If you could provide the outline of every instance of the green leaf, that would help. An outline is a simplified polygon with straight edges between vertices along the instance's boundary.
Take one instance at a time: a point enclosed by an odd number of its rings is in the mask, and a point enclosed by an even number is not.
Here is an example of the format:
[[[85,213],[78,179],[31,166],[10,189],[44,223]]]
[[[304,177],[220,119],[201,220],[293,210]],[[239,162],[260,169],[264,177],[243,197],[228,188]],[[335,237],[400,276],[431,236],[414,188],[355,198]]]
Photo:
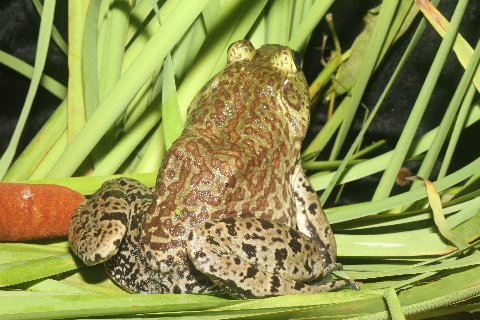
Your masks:
[[[466,92],[472,81],[474,73],[477,69],[478,64],[480,60],[480,40],[477,44],[475,51],[459,83],[452,99],[451,99],[447,109],[443,116],[436,135],[431,145],[428,150],[424,159],[417,173],[417,175],[425,179],[429,178],[431,173],[440,153],[442,147],[449,132],[451,132],[451,126],[455,119],[461,104],[464,99]],[[414,182],[411,188],[419,187],[420,182]]]
[[[446,18],[433,6],[429,2],[423,1],[419,1],[417,5],[428,20],[437,32],[442,38],[445,38],[448,30],[451,28],[450,24]],[[462,66],[466,69],[472,57],[474,51],[472,48],[461,34],[457,34],[457,35],[453,44],[453,50]],[[473,79],[473,82],[479,92],[480,90],[480,69],[477,70]]]
[[[69,54],[67,52],[68,50],[66,42],[61,35],[58,30],[55,26],[53,26],[52,31],[52,39],[56,45],[57,45],[61,52],[65,54],[65,55]],[[40,16],[42,16],[43,11],[43,7],[42,3],[38,0],[32,0],[32,2]]]
[[[379,56],[390,25],[399,1],[396,0],[392,1],[387,1],[383,2],[378,19],[375,24],[372,36],[369,42],[366,54],[367,60],[366,58],[359,72],[358,78],[352,90],[351,97],[346,108],[346,113],[341,125],[330,156],[330,160],[336,159],[340,151],[353,120],[370,77],[374,69],[377,60]]]
[[[428,199],[433,212],[435,224],[444,238],[448,240],[459,249],[464,249],[467,245],[465,242],[458,238],[456,234],[448,227],[447,222],[445,218],[443,213],[441,201],[439,196],[432,182],[428,180],[424,180],[426,188]]]
[[[391,314],[392,320],[402,320],[406,319],[404,314],[399,300],[394,288],[390,287],[384,291],[384,297],[388,305],[390,316]]]
[[[84,29],[85,31],[85,17],[87,10],[88,3],[83,1],[69,1],[68,9],[69,21],[68,36],[70,43],[67,55],[69,71],[68,86],[69,90],[67,100],[69,101],[65,101],[66,117],[65,121],[48,122],[41,130],[51,131],[53,126],[60,130],[60,125],[67,133],[67,141],[71,141],[83,127],[86,118],[83,74],[84,70],[83,65]],[[45,153],[32,159],[38,162],[44,159]],[[48,172],[40,174],[37,170],[37,175],[45,176]],[[96,64],[96,61],[92,63]]]
[[[70,176],[74,172],[113,123],[122,113],[138,91],[151,75],[153,70],[158,69],[164,58],[198,15],[206,4],[208,0],[201,0],[191,3],[183,3],[175,8],[171,15],[166,19],[164,23],[122,75],[118,82],[75,138],[68,146],[63,154],[49,173],[47,177],[63,177]],[[184,19],[177,19],[180,15]]]
[[[426,197],[426,191],[421,189],[415,189],[383,200],[368,202],[345,208],[341,210],[337,210],[331,214],[327,213],[330,223],[337,223],[375,214],[389,210],[393,208],[405,205]],[[480,170],[480,157],[464,167],[444,178],[435,182],[434,185],[439,192],[444,190],[460,182],[469,177],[472,173]]]
[[[394,151],[390,151],[383,154],[364,161],[349,168],[345,174],[338,183],[342,184],[362,178],[381,171],[391,162]],[[408,156],[412,158],[428,150],[438,129],[437,127],[417,139],[414,140],[410,146]],[[320,190],[325,189],[335,173],[327,173],[321,172],[321,173],[310,175],[309,179],[315,190]],[[472,107],[464,127],[468,127],[480,120],[480,104],[476,103]],[[324,128],[326,128],[331,121],[329,121]],[[339,107],[336,112],[340,111]]]
[[[274,1],[269,3],[269,13],[266,17],[266,27],[269,31],[267,34],[266,43],[273,43],[277,44],[286,45],[290,37],[291,21],[292,14],[294,2],[292,1]]]
[[[333,3],[333,0],[324,0],[322,1],[313,1],[311,7],[305,5],[305,16],[301,23],[292,34],[287,46],[294,50],[298,51],[302,51],[305,44],[310,35]]]
[[[0,159],[0,180],[3,179],[12,161],[16,151],[19,140],[32,106],[41,78],[45,64],[50,38],[53,21],[55,5],[55,0],[45,0],[43,13],[40,24],[40,28],[35,59],[35,63],[32,78],[24,105],[8,147]]]
[[[179,107],[175,82],[174,73],[171,57],[169,53],[165,59],[164,65],[162,99],[163,128],[164,139],[167,152],[173,143],[181,134],[183,130],[183,123]]]
[[[337,184],[344,173],[347,163],[353,158],[353,154],[357,148],[359,148],[364,136],[375,117],[386,96],[390,90],[408,58],[415,47],[424,30],[425,26],[424,21],[421,21],[409,44],[395,70],[393,74],[390,78],[382,93],[367,119],[363,125],[355,140],[352,144],[339,167],[336,171],[320,199],[322,203],[325,203],[333,189]]]
[[[158,107],[153,105],[148,108],[128,131],[124,132],[120,140],[116,142],[113,148],[103,157],[97,161],[93,174],[96,176],[101,176],[110,175],[116,172],[117,170],[127,158],[158,123],[161,117],[161,113]]]
[[[135,179],[140,181],[149,187],[153,187],[155,183],[156,173],[134,173],[130,174],[115,175],[101,176],[91,176],[77,177],[65,178],[51,179],[28,181],[22,181],[26,183],[47,184],[55,184],[67,187],[71,189],[81,193],[85,195],[90,195],[100,188],[100,187],[105,181],[121,177],[125,177]]]
[[[187,74],[181,84],[178,90],[178,95],[180,111],[182,116],[182,122],[185,122],[188,106],[194,97],[207,81],[225,65],[226,61],[226,51],[229,45],[233,42],[244,38],[254,23],[267,2],[266,0],[247,2],[237,0],[223,2],[220,8],[209,5],[204,9],[214,11],[211,15],[215,15],[215,22],[221,22],[221,24],[217,24],[213,32],[209,33],[202,46],[199,52],[192,67]]]
[[[0,63],[25,76],[31,79],[33,75],[33,67],[21,60],[7,53],[0,49]],[[60,99],[64,99],[67,94],[67,89],[65,86],[49,76],[44,74],[42,74],[40,81],[40,85],[48,91]]]
[[[379,200],[387,198],[392,188],[398,173],[404,161],[409,150],[420,122],[423,116],[429,101],[446,60],[448,54],[457,34],[457,31],[468,1],[466,0],[460,0],[452,17],[452,21],[447,33],[440,46],[417,99],[395,148],[390,162],[385,170],[373,196],[372,200]]]
[[[209,308],[232,304],[236,302],[210,296],[194,295],[142,294],[144,295],[114,294],[52,294],[28,292],[0,292],[0,314],[3,319],[16,319],[20,318],[37,319],[48,319],[71,318],[116,315],[133,315],[147,312],[161,314],[180,311],[184,312],[204,310]],[[20,298],[23,302],[18,304]]]
[[[63,134],[66,133],[67,111],[67,104],[65,99],[57,108],[44,125],[9,169],[3,180],[6,181],[28,180],[40,163],[54,146]]]
[[[465,126],[465,123],[474,97],[476,92],[475,85],[471,84],[466,94],[459,111],[457,115],[455,123],[442,164],[438,174],[438,178],[441,178],[445,176],[452,159],[455,148],[460,137],[462,130]]]
[[[0,264],[0,287],[4,287],[33,280],[39,279],[76,269],[79,267],[70,253],[64,253],[49,256],[44,258],[31,259]]]

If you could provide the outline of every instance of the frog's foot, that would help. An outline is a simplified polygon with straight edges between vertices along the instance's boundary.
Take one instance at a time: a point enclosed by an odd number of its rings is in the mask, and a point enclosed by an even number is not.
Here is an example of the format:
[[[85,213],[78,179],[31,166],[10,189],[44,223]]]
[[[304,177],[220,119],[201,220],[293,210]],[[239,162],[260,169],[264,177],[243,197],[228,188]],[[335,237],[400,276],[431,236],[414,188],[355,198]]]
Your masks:
[[[340,263],[333,263],[325,267],[325,268],[322,274],[324,276],[329,276],[332,272],[337,271],[343,271],[343,265]],[[345,282],[350,288],[356,291],[360,291],[360,288],[356,282],[352,279],[346,279]]]
[[[313,280],[321,279],[326,275],[325,270],[327,266],[330,271],[336,268],[337,264],[326,265],[324,259],[312,240],[297,230],[281,224],[253,218],[223,218],[225,219],[207,221],[197,226],[190,232],[187,244],[187,252],[194,266],[230,295],[236,297],[253,298],[300,293],[313,293],[333,290],[348,285],[348,281],[328,279],[324,282],[312,283]]]
[[[148,189],[137,181],[130,179],[120,178],[105,182],[97,192],[80,206],[77,209],[70,221],[68,237],[71,247],[77,256],[87,265],[95,265],[106,261],[116,254],[128,229],[131,213],[138,205],[131,201],[133,196],[142,199],[141,195]],[[139,187],[143,193],[138,193]],[[146,197],[151,199],[151,193]]]

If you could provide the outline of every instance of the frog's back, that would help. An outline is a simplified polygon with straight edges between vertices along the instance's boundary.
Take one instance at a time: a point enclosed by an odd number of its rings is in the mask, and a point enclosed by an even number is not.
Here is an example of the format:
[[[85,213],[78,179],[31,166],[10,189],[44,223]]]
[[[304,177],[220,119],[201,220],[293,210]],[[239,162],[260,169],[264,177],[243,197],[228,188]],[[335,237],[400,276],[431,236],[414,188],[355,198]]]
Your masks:
[[[232,62],[203,89],[191,104],[185,129],[181,136],[172,146],[163,164],[157,179],[156,199],[150,208],[144,228],[147,246],[152,251],[167,251],[174,247],[184,247],[189,229],[205,220],[233,216],[252,216],[278,221],[287,225],[294,225],[295,207],[291,179],[299,159],[300,145],[308,123],[308,110],[302,110],[292,115],[291,106],[286,106],[285,99],[305,105],[305,91],[299,92],[291,88],[293,81],[286,73],[272,63],[272,56],[282,48],[291,52],[288,48],[276,46],[264,46],[250,59]],[[306,81],[302,75],[300,81]],[[307,83],[301,83],[305,89]]]

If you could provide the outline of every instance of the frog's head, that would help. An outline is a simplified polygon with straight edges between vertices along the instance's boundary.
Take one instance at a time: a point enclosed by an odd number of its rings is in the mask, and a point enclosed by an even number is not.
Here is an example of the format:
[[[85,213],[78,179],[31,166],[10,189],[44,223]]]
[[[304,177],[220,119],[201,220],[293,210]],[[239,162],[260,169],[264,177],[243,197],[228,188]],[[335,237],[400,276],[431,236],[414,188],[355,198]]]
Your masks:
[[[279,45],[265,45],[256,50],[248,40],[243,40],[232,43],[228,50],[228,64],[238,62],[245,65],[254,65],[257,72],[260,67],[263,71],[256,79],[258,85],[264,84],[275,95],[276,105],[283,114],[284,118],[290,125],[292,137],[297,141],[302,141],[306,133],[308,127],[310,114],[310,101],[307,82],[301,68],[301,57],[297,52],[287,47]]]

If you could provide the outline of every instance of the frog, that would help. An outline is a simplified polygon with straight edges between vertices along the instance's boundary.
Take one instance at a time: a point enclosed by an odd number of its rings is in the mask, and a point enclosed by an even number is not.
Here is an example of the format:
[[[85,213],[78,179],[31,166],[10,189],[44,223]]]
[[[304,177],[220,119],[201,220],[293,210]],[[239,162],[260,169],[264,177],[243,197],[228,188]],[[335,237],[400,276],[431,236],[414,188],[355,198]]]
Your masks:
[[[342,268],[337,261],[335,237],[315,191],[301,166],[300,151],[310,121],[310,101],[307,82],[302,70],[299,54],[286,46],[268,44],[256,49],[249,40],[239,40],[228,46],[226,66],[203,87],[190,104],[183,132],[172,145],[162,163],[153,188],[149,188],[140,182],[129,178],[118,178],[105,182],[100,189],[78,207],[70,220],[68,238],[72,251],[88,266],[103,263],[107,274],[118,286],[131,293],[221,293],[236,298],[258,298],[290,294],[327,292],[348,285],[349,281],[332,277],[332,272]]]

